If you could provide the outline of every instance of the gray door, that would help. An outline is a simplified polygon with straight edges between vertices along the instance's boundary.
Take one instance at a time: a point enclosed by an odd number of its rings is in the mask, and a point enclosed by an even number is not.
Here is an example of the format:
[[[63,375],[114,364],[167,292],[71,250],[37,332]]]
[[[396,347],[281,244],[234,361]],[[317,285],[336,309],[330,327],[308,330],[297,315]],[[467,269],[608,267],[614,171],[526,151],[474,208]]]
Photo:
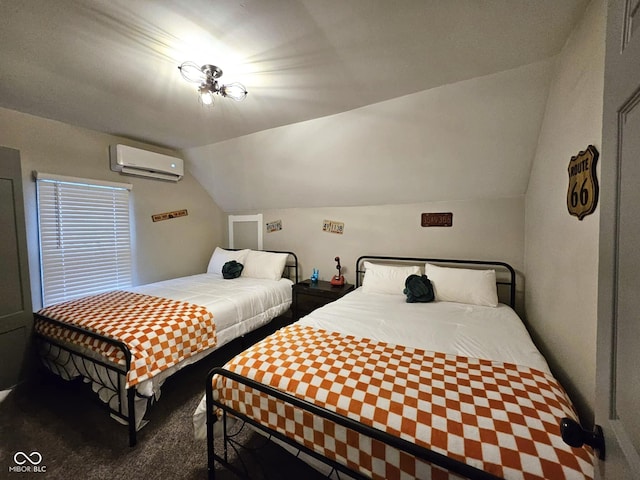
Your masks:
[[[597,465],[597,477],[611,479],[640,479],[640,384],[640,7],[640,0],[612,0],[608,6],[602,158],[601,170],[600,253],[598,305],[598,339],[596,391],[596,420],[604,429],[606,445],[606,460]]]
[[[21,169],[19,151],[0,146],[0,223],[2,231],[0,240],[0,390],[5,390],[17,384],[25,375],[27,353],[33,320],[27,255]]]

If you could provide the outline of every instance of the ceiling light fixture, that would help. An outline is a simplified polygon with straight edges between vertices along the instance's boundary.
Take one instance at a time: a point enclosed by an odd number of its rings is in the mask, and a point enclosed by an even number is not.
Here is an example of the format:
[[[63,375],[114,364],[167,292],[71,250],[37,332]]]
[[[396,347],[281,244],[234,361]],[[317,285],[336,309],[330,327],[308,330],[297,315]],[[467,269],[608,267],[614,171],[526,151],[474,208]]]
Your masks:
[[[202,104],[208,106],[212,106],[214,102],[214,95],[219,95],[230,98],[236,101],[241,101],[245,99],[248,93],[246,89],[242,84],[235,82],[227,85],[218,83],[218,78],[222,77],[222,70],[217,66],[208,64],[199,66],[193,62],[184,62],[178,67],[184,79],[190,82],[199,84],[198,90],[199,98]]]

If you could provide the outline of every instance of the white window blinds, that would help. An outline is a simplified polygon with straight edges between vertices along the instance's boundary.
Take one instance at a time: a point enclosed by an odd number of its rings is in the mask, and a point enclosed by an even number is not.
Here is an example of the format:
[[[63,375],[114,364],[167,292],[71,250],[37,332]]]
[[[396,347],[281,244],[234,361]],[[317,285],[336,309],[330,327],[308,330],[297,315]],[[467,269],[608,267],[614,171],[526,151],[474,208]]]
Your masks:
[[[130,185],[103,182],[36,173],[39,222],[41,277],[43,306],[87,295],[132,286],[131,266],[131,240],[129,206],[129,195]]]

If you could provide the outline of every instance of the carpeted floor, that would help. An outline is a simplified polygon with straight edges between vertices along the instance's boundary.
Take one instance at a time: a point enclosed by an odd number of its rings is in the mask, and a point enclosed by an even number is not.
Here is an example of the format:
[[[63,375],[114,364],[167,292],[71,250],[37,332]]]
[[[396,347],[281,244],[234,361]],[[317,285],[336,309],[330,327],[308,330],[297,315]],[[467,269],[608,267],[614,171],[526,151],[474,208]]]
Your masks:
[[[192,415],[204,392],[206,373],[214,366],[223,364],[241,347],[237,344],[230,344],[197,364],[184,369],[168,379],[162,389],[162,396],[147,414],[148,424],[138,433],[138,443],[133,449],[128,446],[127,428],[117,423],[87,395],[87,386],[62,381],[45,372],[39,372],[31,380],[14,389],[0,405],[0,478],[17,479],[27,478],[88,480],[115,479],[207,479],[206,443],[193,439]],[[251,470],[250,478],[314,479],[318,477],[316,472],[270,442],[261,455],[269,465],[257,467],[252,460],[244,460]],[[15,472],[15,452],[37,452],[41,455],[40,472]],[[264,444],[264,439],[246,428],[240,435],[253,445]],[[220,480],[237,478],[218,464],[216,478]]]

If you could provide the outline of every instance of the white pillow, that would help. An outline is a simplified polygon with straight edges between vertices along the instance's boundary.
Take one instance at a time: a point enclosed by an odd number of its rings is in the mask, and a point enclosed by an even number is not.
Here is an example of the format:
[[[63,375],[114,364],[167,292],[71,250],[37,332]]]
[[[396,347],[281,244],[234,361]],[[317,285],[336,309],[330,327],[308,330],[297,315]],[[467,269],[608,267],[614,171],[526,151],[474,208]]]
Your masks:
[[[425,273],[433,286],[435,294],[437,300],[496,307],[498,302],[495,270],[480,270],[457,268],[442,267],[426,263],[425,268]]]
[[[246,277],[259,278],[278,280],[282,277],[288,256],[286,253],[278,253],[261,251],[249,250],[248,254],[245,260],[244,267],[240,276]]]
[[[366,261],[364,262],[365,272],[363,280],[363,293],[397,294],[402,295],[405,287],[405,281],[408,276],[414,274],[420,275],[420,266],[397,266],[376,264]]]
[[[234,260],[244,265],[249,250],[248,249],[233,251],[235,250],[228,250],[216,247],[208,264],[207,273],[222,274],[222,268],[226,262]]]

